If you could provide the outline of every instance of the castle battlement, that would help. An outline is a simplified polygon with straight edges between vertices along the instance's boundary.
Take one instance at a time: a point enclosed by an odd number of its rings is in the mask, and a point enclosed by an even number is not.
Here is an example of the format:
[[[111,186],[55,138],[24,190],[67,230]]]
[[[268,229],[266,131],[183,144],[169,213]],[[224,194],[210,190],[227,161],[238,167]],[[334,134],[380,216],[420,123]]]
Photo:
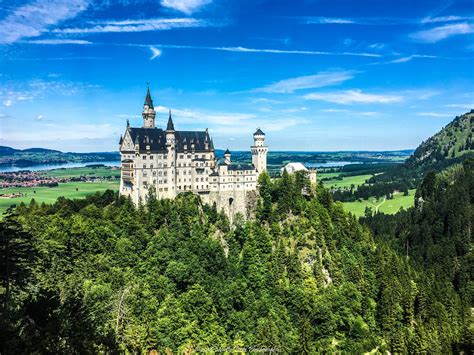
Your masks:
[[[247,218],[251,212],[251,206],[255,201],[257,194],[257,183],[258,175],[266,170],[268,147],[264,146],[265,134],[258,128],[254,135],[254,144],[251,148],[252,156],[252,165],[232,164],[230,151],[226,150],[223,159],[216,159],[213,141],[207,129],[203,131],[183,131],[175,130],[172,116],[170,111],[165,131],[155,126],[155,120],[156,114],[150,92],[148,87],[142,114],[143,118],[143,127],[131,127],[128,121],[125,131],[119,142],[119,149],[121,157],[121,172],[120,195],[129,196],[135,204],[144,203],[148,197],[149,192],[153,189],[158,199],[167,198],[175,198],[179,193],[190,192],[200,195],[203,203],[216,204],[217,210],[222,210],[231,217],[240,212]]]

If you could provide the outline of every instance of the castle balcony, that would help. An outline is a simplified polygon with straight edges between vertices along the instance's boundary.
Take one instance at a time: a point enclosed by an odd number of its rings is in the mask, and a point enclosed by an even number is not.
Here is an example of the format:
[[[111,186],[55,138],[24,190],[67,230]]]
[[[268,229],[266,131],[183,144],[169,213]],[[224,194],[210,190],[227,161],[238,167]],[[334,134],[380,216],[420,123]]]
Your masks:
[[[133,183],[134,181],[134,164],[132,160],[125,160],[123,161],[122,162],[122,169],[121,171],[122,175],[122,179],[124,182]]]

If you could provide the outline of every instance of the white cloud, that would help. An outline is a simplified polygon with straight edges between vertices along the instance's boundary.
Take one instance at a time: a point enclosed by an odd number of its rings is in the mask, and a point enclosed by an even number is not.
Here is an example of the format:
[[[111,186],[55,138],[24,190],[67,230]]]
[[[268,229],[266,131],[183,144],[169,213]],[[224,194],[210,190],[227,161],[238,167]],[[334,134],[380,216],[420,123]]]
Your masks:
[[[212,25],[208,22],[200,19],[190,18],[157,18],[153,19],[142,19],[134,20],[112,21],[106,21],[94,22],[92,27],[72,28],[56,29],[52,32],[59,33],[77,34],[98,33],[111,33],[134,32],[157,31],[179,28],[202,27]]]
[[[319,51],[297,50],[266,49],[256,48],[250,48],[238,46],[234,47],[226,47],[194,46],[180,45],[158,44],[149,44],[151,45],[146,45],[147,47],[152,46],[164,48],[191,49],[213,50],[220,51],[232,52],[253,53],[287,54],[319,55],[338,56],[351,56],[374,57],[383,57],[379,54],[360,52],[331,52]],[[138,46],[134,44],[130,44],[128,45]],[[146,46],[144,45],[137,45],[140,46]]]
[[[49,27],[67,19],[73,18],[82,11],[86,10],[89,4],[88,0],[37,0],[29,4],[18,7],[10,14],[0,22],[0,43],[6,44],[15,42],[26,37],[34,37],[39,36],[42,32],[46,31]]]
[[[339,84],[345,81],[352,79],[354,76],[355,72],[351,71],[336,71],[332,72],[322,72],[314,75],[304,76],[282,80],[261,88],[255,89],[254,91],[270,93],[292,93],[297,90],[316,88]]]
[[[416,58],[437,58],[437,56],[429,55],[412,55],[403,57],[387,62],[386,64],[397,63],[403,63],[408,62]]]
[[[214,112],[189,109],[172,109],[172,115],[178,117],[180,123],[190,124],[194,124],[198,123],[203,124],[209,124],[225,126],[232,125],[240,124],[256,117],[254,114],[242,113]],[[163,106],[159,106],[154,109],[160,113],[168,113],[169,109]]]
[[[152,57],[151,55],[150,60],[152,60],[156,58],[161,56],[162,52],[161,50],[155,47],[152,46],[148,49],[150,49],[152,53]]]
[[[336,92],[320,93],[312,93],[304,96],[305,99],[312,100],[316,100],[329,102],[347,105],[347,104],[360,103],[362,104],[367,103],[377,103],[381,104],[394,103],[403,101],[403,97],[399,95],[392,95],[372,94],[364,93],[359,90],[349,90],[345,91]]]
[[[11,83],[6,83],[0,92],[0,98],[5,106],[11,106],[17,102],[34,100],[36,98],[51,94],[60,95],[74,95],[80,92],[97,88],[98,86],[80,82],[58,81],[53,80],[49,81],[36,79],[30,81],[13,84]]]
[[[37,121],[41,121],[45,118],[44,117],[43,115],[39,115],[34,119]]]
[[[380,50],[386,47],[387,46],[383,43],[374,43],[368,46],[371,50],[372,49]]]
[[[320,111],[330,113],[344,113],[349,111],[345,109],[323,109]]]
[[[452,36],[455,35],[467,34],[474,33],[474,25],[469,23],[459,23],[455,24],[450,24],[432,28],[432,29],[415,32],[410,35],[411,38],[417,41],[430,43],[434,43]]]
[[[427,17],[421,20],[420,22],[424,24],[427,23],[437,23],[446,22],[461,21],[470,20],[474,19],[474,17],[456,16],[451,16],[453,15],[449,16],[431,17]]]
[[[273,99],[263,98],[254,98],[250,101],[253,103],[269,103],[278,104],[283,102],[278,100]]]
[[[10,140],[14,141],[14,140],[26,142],[29,141],[40,141],[44,142],[53,140],[84,139],[93,139],[109,137],[114,130],[119,129],[109,124],[71,124],[65,125],[61,124],[47,123],[42,122],[41,125],[45,125],[41,135],[38,135],[37,129],[33,129],[29,131],[23,130],[19,130],[6,132],[6,137]]]
[[[469,103],[471,104],[448,104],[444,105],[445,107],[461,109],[469,110],[474,109],[474,103]]]
[[[224,112],[195,109],[172,109],[172,115],[176,126],[177,122],[181,127],[194,129],[197,128],[208,127],[214,137],[218,138],[223,135],[235,136],[235,134],[244,135],[253,133],[256,128],[260,127],[265,131],[273,132],[280,131],[299,124],[307,123],[307,120],[296,117],[286,117],[277,116],[265,117],[251,113],[246,113]],[[159,105],[155,110],[160,113],[168,113],[168,108]]]
[[[225,51],[238,52],[258,52],[263,53],[286,54],[298,54],[321,55],[339,55],[354,56],[377,57],[382,57],[378,54],[359,52],[333,52],[317,51],[295,50],[266,49],[259,49],[242,47],[207,47],[205,48]]]
[[[161,0],[161,4],[166,7],[183,12],[183,13],[190,14],[205,5],[207,5],[213,1],[211,0]]]
[[[445,114],[433,112],[422,112],[417,114],[418,116],[431,117],[441,118],[444,117],[453,117],[453,115],[451,114]]]
[[[310,24],[352,24],[357,23],[352,19],[344,18],[324,17],[311,17],[313,18],[308,18],[305,22],[305,23]]]
[[[41,40],[31,40],[26,42],[29,43],[34,44],[55,45],[67,44],[86,45],[93,44],[92,42],[84,40],[68,39],[45,39]]]

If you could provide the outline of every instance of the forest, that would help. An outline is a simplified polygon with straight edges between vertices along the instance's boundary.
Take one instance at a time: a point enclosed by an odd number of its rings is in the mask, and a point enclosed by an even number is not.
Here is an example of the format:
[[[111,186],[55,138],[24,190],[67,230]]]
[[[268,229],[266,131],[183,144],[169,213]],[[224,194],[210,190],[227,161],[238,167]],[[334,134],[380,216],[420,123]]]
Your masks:
[[[322,185],[311,186],[305,173],[290,175],[284,172],[281,178],[272,180],[264,173],[259,178],[260,199],[253,220],[236,219],[233,224],[213,207],[202,204],[198,196],[184,194],[173,200],[157,200],[152,194],[145,204],[137,208],[128,200],[111,191],[96,194],[81,200],[59,199],[53,204],[33,203],[12,208],[0,223],[2,286],[1,290],[0,347],[3,353],[145,353],[153,351],[178,353],[251,351],[308,354],[321,352],[470,353],[474,342],[474,328],[471,321],[471,309],[474,305],[473,256],[471,244],[472,206],[474,199],[474,161],[468,160],[441,173],[428,173],[417,192],[415,207],[392,216],[368,214],[359,221],[341,206]]]

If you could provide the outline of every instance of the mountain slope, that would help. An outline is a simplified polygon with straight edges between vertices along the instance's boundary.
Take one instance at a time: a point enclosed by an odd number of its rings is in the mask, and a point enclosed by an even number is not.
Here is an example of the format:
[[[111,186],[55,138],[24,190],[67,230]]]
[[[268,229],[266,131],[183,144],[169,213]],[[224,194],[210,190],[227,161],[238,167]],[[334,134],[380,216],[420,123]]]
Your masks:
[[[457,117],[447,125],[440,131],[419,146],[405,164],[408,169],[420,169],[425,170],[432,167],[439,166],[446,166],[451,165],[450,162],[456,162],[465,158],[469,155],[473,155],[474,149],[473,133],[474,127],[474,110],[471,110],[470,112]]]
[[[428,171],[440,171],[457,164],[461,163],[470,157],[474,157],[474,141],[473,137],[474,127],[474,110],[462,115],[457,117],[443,128],[437,133],[419,145],[410,158],[403,164],[383,174],[377,175],[369,179],[370,183],[375,184],[379,183],[392,184],[394,189],[400,190],[416,188]],[[376,188],[372,186],[372,190]]]

